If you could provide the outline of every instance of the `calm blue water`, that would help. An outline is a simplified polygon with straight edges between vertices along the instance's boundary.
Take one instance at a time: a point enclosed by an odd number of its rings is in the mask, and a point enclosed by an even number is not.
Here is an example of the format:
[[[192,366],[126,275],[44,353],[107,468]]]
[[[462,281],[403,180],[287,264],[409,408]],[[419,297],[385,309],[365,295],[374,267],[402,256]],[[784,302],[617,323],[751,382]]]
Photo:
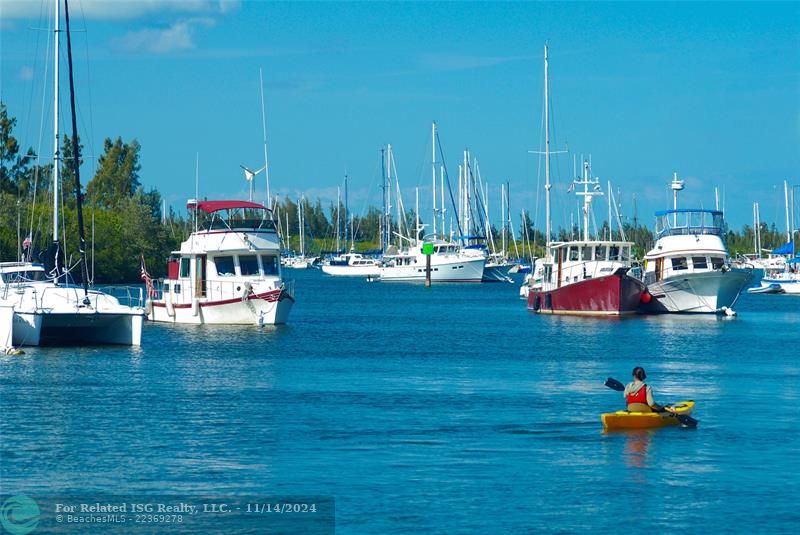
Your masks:
[[[265,329],[146,325],[142,348],[28,349],[26,356],[0,357],[0,494],[107,494],[327,495],[335,497],[337,533],[601,531],[633,526],[664,532],[744,531],[792,532],[800,523],[800,360],[800,298],[745,294],[737,304],[738,318],[667,316],[609,320],[530,315],[510,284],[417,286],[328,278],[317,272],[296,272],[298,301],[287,326]],[[598,414],[623,407],[621,395],[602,386],[607,375],[626,382],[634,365],[645,366],[659,402],[695,399],[699,429],[668,428],[648,433],[603,434]]]

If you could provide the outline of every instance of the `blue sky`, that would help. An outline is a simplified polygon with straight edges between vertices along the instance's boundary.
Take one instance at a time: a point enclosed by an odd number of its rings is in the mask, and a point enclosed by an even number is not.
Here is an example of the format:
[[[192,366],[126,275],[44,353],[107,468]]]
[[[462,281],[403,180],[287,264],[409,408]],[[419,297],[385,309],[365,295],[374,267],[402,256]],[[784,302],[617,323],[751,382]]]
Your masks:
[[[419,185],[423,215],[430,210],[430,122],[436,119],[453,181],[464,147],[477,156],[483,178],[489,182],[493,219],[499,215],[499,183],[510,181],[514,213],[526,208],[535,214],[540,160],[527,152],[542,146],[542,44],[549,40],[556,145],[593,157],[594,173],[620,190],[623,215],[633,217],[632,195],[636,193],[639,221],[651,226],[653,211],[670,205],[668,183],[674,170],[688,183],[680,204],[713,206],[715,185],[720,188],[729,221],[735,227],[752,221],[752,201],[760,201],[762,218],[783,227],[783,179],[800,185],[800,3],[603,3],[377,3],[280,3],[225,0],[139,0],[135,2],[72,0],[74,39],[82,130],[88,154],[96,153],[108,135],[142,143],[142,184],[158,188],[176,209],[194,194],[195,156],[199,152],[201,197],[246,197],[246,184],[239,165],[264,165],[258,70],[263,69],[272,193],[333,198],[346,170],[350,176],[353,208],[379,203],[379,148],[392,143],[407,207],[413,205],[413,189]],[[46,42],[51,0],[0,0],[0,94],[20,123],[16,132],[25,146],[38,147]],[[554,226],[567,224],[578,203],[567,191],[572,169],[571,156],[554,158]],[[265,186],[259,175],[256,196],[263,198]],[[604,219],[604,204],[595,208],[599,219]],[[543,227],[542,199],[538,226]]]

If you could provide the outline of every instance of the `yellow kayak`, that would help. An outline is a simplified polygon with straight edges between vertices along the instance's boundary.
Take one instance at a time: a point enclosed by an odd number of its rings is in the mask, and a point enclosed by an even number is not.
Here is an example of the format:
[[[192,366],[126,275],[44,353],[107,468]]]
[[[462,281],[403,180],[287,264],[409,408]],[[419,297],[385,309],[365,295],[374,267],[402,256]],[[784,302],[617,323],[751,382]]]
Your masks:
[[[633,429],[642,429],[655,428],[681,424],[677,415],[689,416],[691,413],[695,404],[694,401],[689,400],[676,403],[669,406],[671,412],[631,412],[624,410],[611,413],[605,413],[601,415],[601,420],[605,428],[610,430]]]

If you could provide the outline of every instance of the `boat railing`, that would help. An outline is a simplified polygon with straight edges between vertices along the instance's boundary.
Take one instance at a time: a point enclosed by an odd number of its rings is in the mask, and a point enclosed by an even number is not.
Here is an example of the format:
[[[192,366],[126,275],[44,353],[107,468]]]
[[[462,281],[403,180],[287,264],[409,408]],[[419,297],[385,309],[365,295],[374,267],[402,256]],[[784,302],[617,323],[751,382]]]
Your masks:
[[[228,281],[224,280],[206,280],[202,286],[198,288],[192,280],[168,280],[160,279],[153,281],[149,297],[155,300],[169,300],[174,304],[190,304],[196,298],[211,302],[235,299],[242,299],[254,292],[261,293],[271,289],[262,289],[261,285],[272,282],[268,279],[258,279],[246,280],[240,279]],[[280,281],[273,279],[276,289],[283,287],[286,292],[294,297],[294,280],[286,281]]]
[[[142,308],[144,304],[144,292],[142,287],[114,286],[90,289],[87,294],[81,286],[70,285],[48,286],[39,291],[32,290],[34,301],[38,309],[48,309],[58,302],[77,307],[88,306],[98,311],[105,309],[121,306],[133,308]]]
[[[114,297],[121,305],[136,308],[140,308],[144,307],[145,301],[145,287],[141,286],[123,286],[114,285],[108,286],[97,287],[96,290],[98,290]]]

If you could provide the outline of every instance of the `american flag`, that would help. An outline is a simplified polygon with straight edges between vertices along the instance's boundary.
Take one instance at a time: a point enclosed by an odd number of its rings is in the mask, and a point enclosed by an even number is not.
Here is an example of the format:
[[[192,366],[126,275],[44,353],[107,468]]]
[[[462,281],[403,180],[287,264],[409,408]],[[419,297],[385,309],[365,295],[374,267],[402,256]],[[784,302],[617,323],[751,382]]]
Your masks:
[[[23,250],[27,250],[31,245],[32,244],[32,240],[31,235],[29,235],[23,240],[22,244],[22,248]]]
[[[141,273],[140,277],[145,283],[147,291],[149,297],[157,297],[157,293],[153,284],[153,280],[149,273],[148,273],[143,255],[141,257]]]
[[[141,278],[145,283],[149,284],[152,280],[152,278],[147,271],[144,258],[142,254],[141,261]]]

